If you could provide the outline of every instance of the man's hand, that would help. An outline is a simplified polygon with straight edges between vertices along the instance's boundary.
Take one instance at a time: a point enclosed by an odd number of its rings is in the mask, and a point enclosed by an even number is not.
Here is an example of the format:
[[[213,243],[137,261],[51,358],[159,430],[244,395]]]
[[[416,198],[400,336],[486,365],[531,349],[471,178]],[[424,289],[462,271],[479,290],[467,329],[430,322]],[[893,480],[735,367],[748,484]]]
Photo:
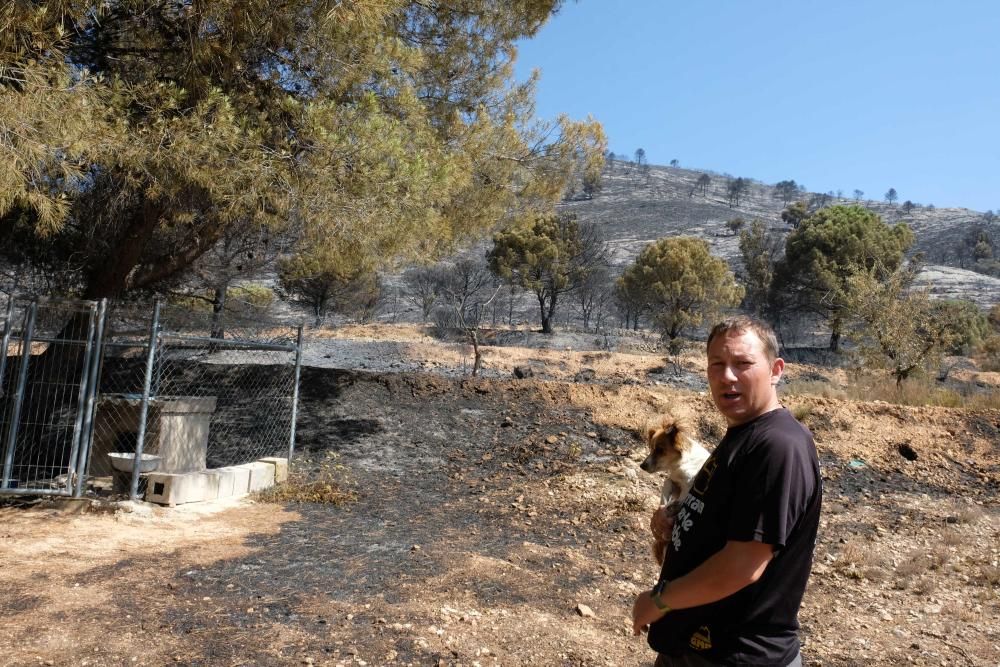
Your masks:
[[[645,632],[650,624],[660,619],[665,613],[657,608],[651,597],[651,590],[647,590],[640,593],[637,597],[634,604],[632,616],[633,624],[633,632],[634,636],[640,636],[642,632]]]

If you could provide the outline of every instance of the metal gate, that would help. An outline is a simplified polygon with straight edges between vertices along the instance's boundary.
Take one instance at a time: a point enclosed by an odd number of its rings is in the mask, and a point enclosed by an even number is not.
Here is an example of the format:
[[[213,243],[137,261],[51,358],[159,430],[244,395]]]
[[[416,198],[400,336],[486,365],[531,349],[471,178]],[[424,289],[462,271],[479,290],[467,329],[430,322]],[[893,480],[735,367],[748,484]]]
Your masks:
[[[90,442],[106,302],[33,298],[11,298],[3,322],[0,362],[0,450],[3,464],[0,493],[15,494],[78,496],[82,494]]]

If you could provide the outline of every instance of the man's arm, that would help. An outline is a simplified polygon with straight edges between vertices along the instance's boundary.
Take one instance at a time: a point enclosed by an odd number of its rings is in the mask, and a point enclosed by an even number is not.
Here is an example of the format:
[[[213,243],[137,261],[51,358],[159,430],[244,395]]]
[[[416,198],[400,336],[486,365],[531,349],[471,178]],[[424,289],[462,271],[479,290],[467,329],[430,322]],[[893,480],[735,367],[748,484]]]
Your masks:
[[[729,596],[760,579],[773,556],[774,551],[772,545],[754,541],[728,541],[725,546],[688,574],[669,583],[660,595],[661,601],[671,609],[681,609],[708,604]],[[638,595],[633,610],[633,629],[635,636],[664,615],[651,598],[649,590]]]

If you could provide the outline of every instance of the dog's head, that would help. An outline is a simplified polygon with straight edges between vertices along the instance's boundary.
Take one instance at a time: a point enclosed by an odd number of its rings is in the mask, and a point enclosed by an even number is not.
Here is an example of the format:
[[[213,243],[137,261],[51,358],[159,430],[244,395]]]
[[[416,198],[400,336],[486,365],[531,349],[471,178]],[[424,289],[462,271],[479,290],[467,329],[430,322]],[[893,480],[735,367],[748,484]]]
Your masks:
[[[691,446],[687,424],[683,421],[671,415],[660,415],[648,421],[642,432],[648,448],[648,455],[640,465],[641,469],[650,473],[671,471],[679,463],[685,452],[689,450]]]

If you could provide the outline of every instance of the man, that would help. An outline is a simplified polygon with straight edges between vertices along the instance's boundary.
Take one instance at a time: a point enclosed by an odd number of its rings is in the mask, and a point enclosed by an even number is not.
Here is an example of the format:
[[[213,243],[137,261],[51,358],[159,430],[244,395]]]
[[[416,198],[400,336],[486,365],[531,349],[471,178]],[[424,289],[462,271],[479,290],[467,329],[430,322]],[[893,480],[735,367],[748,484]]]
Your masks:
[[[636,635],[648,629],[648,642],[659,654],[656,667],[727,665],[800,666],[797,614],[810,571],[820,514],[822,486],[816,449],[810,433],[779,403],[776,387],[784,368],[773,331],[765,324],[743,315],[715,325],[707,339],[708,381],[715,405],[727,420],[728,431],[699,473],[672,526],[667,555],[656,587],[638,595],[633,608],[633,628]],[[665,531],[670,521],[659,511],[651,524],[654,531]]]

